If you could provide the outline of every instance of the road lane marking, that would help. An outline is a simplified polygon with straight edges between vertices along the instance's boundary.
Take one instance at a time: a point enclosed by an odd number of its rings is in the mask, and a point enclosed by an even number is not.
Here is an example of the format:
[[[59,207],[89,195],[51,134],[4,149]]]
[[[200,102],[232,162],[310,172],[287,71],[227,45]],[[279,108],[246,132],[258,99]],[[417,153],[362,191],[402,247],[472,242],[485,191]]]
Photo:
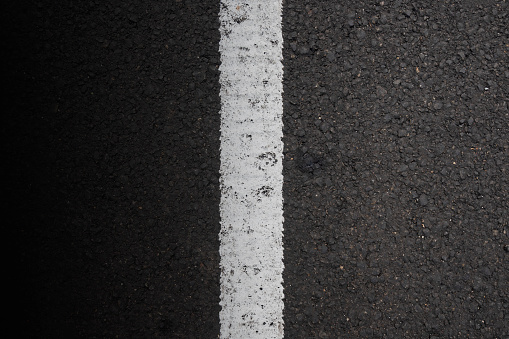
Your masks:
[[[221,262],[220,338],[283,338],[283,246],[282,242],[283,232],[282,162],[283,158],[282,125],[282,84],[283,72],[282,59],[281,0],[259,0],[249,1],[221,0],[220,17],[221,27],[220,53],[221,57],[220,75],[221,119],[221,193],[220,212],[221,216],[220,247]]]

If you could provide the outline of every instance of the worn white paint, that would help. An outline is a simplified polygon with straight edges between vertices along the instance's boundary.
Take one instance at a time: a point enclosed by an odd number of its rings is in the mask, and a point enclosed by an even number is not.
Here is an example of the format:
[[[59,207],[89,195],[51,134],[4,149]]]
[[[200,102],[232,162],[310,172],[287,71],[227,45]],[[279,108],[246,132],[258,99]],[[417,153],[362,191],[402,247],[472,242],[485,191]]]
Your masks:
[[[220,205],[221,221],[220,243],[221,267],[220,334],[221,338],[283,338],[283,245],[282,150],[282,86],[283,70],[282,61],[281,0],[253,0],[247,1],[221,0],[220,19],[221,39],[220,43],[221,63],[220,69],[221,123],[221,201]]]

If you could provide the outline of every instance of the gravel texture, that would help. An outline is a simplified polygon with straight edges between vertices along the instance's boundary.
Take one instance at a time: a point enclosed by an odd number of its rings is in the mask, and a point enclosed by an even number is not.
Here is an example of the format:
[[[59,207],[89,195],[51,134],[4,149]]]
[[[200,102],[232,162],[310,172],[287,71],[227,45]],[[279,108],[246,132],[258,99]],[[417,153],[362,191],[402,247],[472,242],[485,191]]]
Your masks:
[[[285,72],[284,92],[285,132],[285,332],[288,338],[505,338],[509,335],[509,254],[507,250],[509,226],[509,112],[508,108],[509,86],[509,4],[505,1],[494,1],[480,5],[473,1],[397,1],[323,1],[287,1],[283,15]]]
[[[9,94],[17,100],[9,102],[8,144],[12,168],[11,176],[13,201],[22,212],[10,227],[16,228],[20,251],[15,254],[24,268],[22,301],[18,304],[27,334],[44,338],[212,338],[219,332],[219,121],[219,26],[217,1],[76,1],[59,3],[52,1],[31,1],[13,4],[10,22],[12,32],[8,47],[11,52],[8,67],[12,83]]]
[[[509,3],[505,0],[473,1],[388,0],[384,1],[285,1],[283,10],[284,100],[285,333],[288,338],[509,338],[509,25]],[[7,267],[15,269],[9,282],[16,295],[12,316],[19,322],[17,338],[217,338],[219,331],[219,72],[219,1],[25,1],[9,2],[2,14],[5,92],[7,122],[1,126],[5,152],[8,239],[14,249]]]

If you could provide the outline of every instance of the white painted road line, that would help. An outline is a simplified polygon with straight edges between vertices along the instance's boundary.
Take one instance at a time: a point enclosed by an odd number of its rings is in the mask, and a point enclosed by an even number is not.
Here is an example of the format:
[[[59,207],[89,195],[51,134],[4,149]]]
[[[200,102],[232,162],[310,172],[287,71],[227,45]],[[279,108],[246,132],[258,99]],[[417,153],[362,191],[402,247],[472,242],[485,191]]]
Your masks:
[[[264,0],[246,1],[222,0],[220,12],[221,31],[220,50],[221,56],[220,77],[221,91],[221,201],[220,206],[221,222],[220,243],[221,267],[220,338],[283,338],[283,248],[282,239],[283,233],[282,160],[283,156],[282,127],[282,84],[283,72],[282,59],[281,0]]]

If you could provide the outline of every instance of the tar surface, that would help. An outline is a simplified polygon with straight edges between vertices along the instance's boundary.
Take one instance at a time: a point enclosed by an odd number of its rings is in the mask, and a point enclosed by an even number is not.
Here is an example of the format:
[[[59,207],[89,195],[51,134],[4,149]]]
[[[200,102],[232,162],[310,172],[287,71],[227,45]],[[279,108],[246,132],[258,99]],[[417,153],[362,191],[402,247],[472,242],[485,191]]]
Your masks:
[[[507,338],[509,334],[509,9],[508,1],[287,1],[283,3],[284,78],[284,241],[285,333],[287,338]],[[19,295],[11,313],[21,324],[18,337],[69,338],[217,338],[219,331],[219,82],[219,1],[28,1],[11,3],[4,12],[2,38],[8,87],[5,94],[7,121],[2,127],[6,151],[8,211],[5,226],[13,235],[13,267],[17,269],[13,288]]]

